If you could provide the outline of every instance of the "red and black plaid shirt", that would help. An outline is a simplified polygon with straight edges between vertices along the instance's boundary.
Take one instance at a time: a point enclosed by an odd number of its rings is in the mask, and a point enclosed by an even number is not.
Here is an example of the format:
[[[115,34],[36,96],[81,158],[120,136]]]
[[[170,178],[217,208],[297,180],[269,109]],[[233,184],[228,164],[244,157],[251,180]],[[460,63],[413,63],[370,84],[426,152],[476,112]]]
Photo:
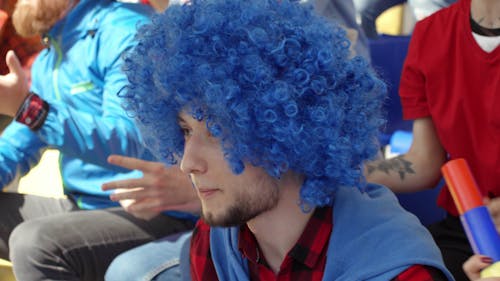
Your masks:
[[[286,256],[277,275],[268,267],[254,236],[245,224],[240,228],[239,241],[239,248],[243,256],[248,259],[249,263],[250,280],[274,280],[278,281],[301,280],[322,280],[324,270],[326,262],[326,254],[329,239],[332,229],[332,208],[327,207],[323,208],[316,208],[305,229],[295,245]],[[200,219],[192,236],[191,247],[191,276],[193,281],[214,281],[218,280],[210,252],[209,237],[210,227]],[[393,281],[436,281],[447,280],[441,271],[431,267],[415,265],[398,275]]]

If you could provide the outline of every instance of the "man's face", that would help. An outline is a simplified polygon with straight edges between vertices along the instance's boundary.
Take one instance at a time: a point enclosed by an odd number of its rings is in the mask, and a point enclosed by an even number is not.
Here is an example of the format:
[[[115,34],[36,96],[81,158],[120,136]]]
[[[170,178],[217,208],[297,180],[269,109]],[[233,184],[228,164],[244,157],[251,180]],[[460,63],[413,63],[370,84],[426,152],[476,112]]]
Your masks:
[[[12,19],[17,32],[21,35],[27,37],[37,35],[41,35],[45,33],[66,14],[75,1],[69,0],[19,0],[13,13]]]
[[[199,121],[184,112],[179,115],[179,124],[183,131],[185,140],[184,154],[181,163],[181,170],[189,174],[200,199],[202,207],[202,216],[209,225],[216,226],[234,226],[243,224],[262,213],[272,209],[277,205],[279,194],[278,181],[267,174],[262,168],[246,165],[243,173],[236,175],[231,171],[229,164],[224,158],[219,139],[211,136],[204,121]]]

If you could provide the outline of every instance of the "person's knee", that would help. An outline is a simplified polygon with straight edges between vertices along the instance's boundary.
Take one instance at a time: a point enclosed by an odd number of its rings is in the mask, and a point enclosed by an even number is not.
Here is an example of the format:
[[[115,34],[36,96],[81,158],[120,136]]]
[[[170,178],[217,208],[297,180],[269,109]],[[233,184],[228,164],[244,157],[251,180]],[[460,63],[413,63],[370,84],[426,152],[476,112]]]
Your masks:
[[[141,257],[134,254],[129,251],[121,254],[116,257],[109,266],[105,274],[105,281],[114,281],[137,280],[143,280],[142,278],[146,273],[140,271],[138,267],[134,267],[130,265],[136,264],[135,265],[141,264],[137,259]]]
[[[112,262],[106,272],[105,281],[149,280],[162,281],[181,280],[181,269],[179,265],[179,257],[181,252],[181,248],[187,245],[188,256],[187,261],[189,264],[189,244],[191,232],[172,234],[159,240],[149,243],[143,245],[127,251],[117,256]],[[130,264],[139,265],[131,268]]]
[[[37,263],[44,259],[50,255],[57,256],[58,254],[54,252],[58,249],[56,244],[58,234],[54,233],[54,229],[51,224],[37,220],[23,222],[13,230],[9,239],[10,259],[13,262],[14,266],[25,266],[30,263]]]

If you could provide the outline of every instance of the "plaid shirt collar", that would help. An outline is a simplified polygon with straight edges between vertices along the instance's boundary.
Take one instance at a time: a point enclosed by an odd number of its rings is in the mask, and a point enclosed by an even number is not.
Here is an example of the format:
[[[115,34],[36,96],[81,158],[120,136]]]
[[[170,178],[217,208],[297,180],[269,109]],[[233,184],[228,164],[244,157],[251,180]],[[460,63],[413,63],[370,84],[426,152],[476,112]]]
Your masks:
[[[301,236],[285,258],[282,264],[291,264],[287,261],[291,260],[304,265],[311,269],[318,268],[318,266],[324,266],[324,264],[317,264],[321,261],[324,262],[324,257],[333,226],[332,219],[332,207],[323,207],[321,208],[316,208]],[[239,242],[238,247],[244,257],[245,257],[251,262],[257,264],[259,263],[264,264],[266,263],[262,255],[255,237],[246,224],[240,227]]]

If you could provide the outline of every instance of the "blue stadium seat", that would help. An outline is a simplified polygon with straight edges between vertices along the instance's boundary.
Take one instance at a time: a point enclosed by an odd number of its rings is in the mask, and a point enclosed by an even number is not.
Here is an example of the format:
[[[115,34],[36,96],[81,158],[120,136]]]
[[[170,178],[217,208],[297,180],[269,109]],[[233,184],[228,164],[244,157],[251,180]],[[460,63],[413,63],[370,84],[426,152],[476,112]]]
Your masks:
[[[444,210],[436,205],[437,197],[444,183],[443,178],[433,189],[419,192],[402,194],[397,194],[400,204],[407,210],[415,214],[424,225],[429,225],[444,218],[446,214]],[[389,145],[392,154],[399,154],[407,152],[411,144],[412,138],[412,133],[408,131],[397,130],[392,134]]]
[[[402,117],[402,110],[398,92],[401,73],[411,36],[398,36],[382,35],[377,39],[369,41],[371,59],[373,68],[388,85],[388,97],[385,103],[385,109],[387,113],[387,124],[380,136],[379,139],[382,146],[390,145],[391,153],[401,154],[406,152],[410,148],[412,137],[412,121],[405,121]],[[444,210],[436,205],[437,197],[445,181],[441,180],[439,184],[433,189],[414,193],[401,194],[397,194],[398,199],[403,207],[417,216],[423,225],[428,225],[438,221],[444,218],[446,214]]]
[[[444,180],[442,178],[439,184],[435,188],[428,190],[413,193],[397,194],[397,197],[401,205],[408,211],[412,213],[417,216],[421,223],[426,226],[444,219],[446,215],[446,211],[440,207],[436,205],[437,197],[441,189],[444,184]]]
[[[388,96],[384,108],[387,113],[387,125],[380,137],[380,141],[383,146],[387,145],[393,132],[397,130],[402,130],[411,131],[412,121],[403,121],[401,106],[398,91],[402,67],[406,56],[410,39],[410,36],[402,36],[380,35],[378,39],[369,40],[370,55],[373,68],[378,74],[388,85]]]

